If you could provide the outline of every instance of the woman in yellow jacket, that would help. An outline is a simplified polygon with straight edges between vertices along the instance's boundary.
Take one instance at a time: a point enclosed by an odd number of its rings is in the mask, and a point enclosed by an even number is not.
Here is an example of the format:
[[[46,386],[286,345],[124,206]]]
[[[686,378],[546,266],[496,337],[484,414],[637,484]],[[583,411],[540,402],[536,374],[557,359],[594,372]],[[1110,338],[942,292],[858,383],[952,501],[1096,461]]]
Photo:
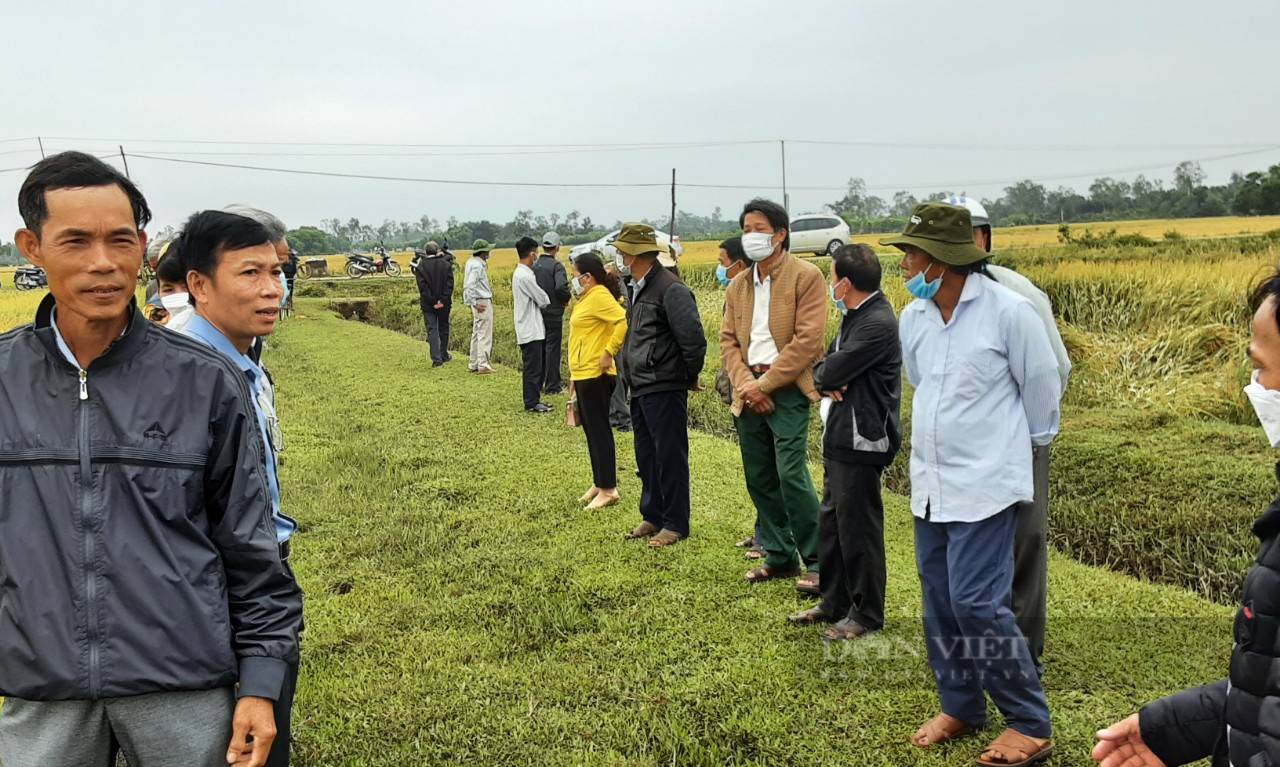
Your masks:
[[[615,443],[609,419],[610,400],[613,393],[617,374],[613,358],[621,346],[627,329],[626,314],[621,304],[621,287],[617,277],[605,271],[600,256],[592,252],[579,256],[574,263],[574,277],[570,286],[577,299],[570,318],[568,353],[572,395],[586,436],[592,468],[593,484],[580,500],[593,509],[611,505],[618,501]]]

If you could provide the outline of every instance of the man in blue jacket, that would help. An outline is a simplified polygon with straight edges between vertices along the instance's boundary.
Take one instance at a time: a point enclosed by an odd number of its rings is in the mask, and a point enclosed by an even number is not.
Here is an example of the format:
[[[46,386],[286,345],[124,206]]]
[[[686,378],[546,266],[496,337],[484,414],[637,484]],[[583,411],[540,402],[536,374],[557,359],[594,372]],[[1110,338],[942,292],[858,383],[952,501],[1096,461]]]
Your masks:
[[[280,559],[264,460],[265,450],[245,376],[222,355],[142,318],[133,296],[151,211],[135,185],[91,155],[68,151],[36,164],[18,194],[24,226],[14,237],[25,257],[48,273],[50,291],[32,323],[0,335],[0,571],[6,575],[0,598],[0,762],[7,767],[58,765],[110,767],[116,743],[135,767],[242,764],[264,766],[275,735],[273,709],[290,662],[297,658],[302,595]]]

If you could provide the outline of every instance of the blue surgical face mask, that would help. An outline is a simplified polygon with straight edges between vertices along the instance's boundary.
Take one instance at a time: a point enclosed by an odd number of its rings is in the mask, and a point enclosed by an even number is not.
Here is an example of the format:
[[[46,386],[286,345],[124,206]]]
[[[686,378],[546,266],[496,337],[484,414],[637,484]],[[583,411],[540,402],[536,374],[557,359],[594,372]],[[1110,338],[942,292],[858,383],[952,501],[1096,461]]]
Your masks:
[[[728,267],[722,265],[718,265],[716,271],[716,277],[722,286],[727,287],[731,282],[731,278],[727,275]]]
[[[843,299],[837,299],[835,296],[835,286],[829,286],[829,292],[832,301],[838,310],[842,312],[847,312],[848,308]]]
[[[932,299],[941,287],[944,275],[940,274],[937,279],[930,281],[926,280],[925,275],[929,269],[927,267],[906,281],[905,287],[914,297],[925,300]]]

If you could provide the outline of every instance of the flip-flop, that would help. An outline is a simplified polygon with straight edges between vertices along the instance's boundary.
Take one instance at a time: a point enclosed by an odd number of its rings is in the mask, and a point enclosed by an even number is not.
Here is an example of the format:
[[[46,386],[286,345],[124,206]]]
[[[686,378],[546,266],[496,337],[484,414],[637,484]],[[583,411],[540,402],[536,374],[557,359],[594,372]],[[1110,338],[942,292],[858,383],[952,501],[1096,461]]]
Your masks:
[[[777,579],[798,577],[802,572],[798,568],[792,568],[784,570],[776,570],[766,565],[749,570],[744,576],[745,580],[751,583],[757,583]]]
[[[1052,754],[1053,746],[1051,740],[1041,745],[1031,738],[1011,729],[1006,729],[1003,733],[990,743],[977,760],[977,764],[987,767],[1027,767],[1044,761]]]
[[[834,619],[819,605],[797,613],[788,616],[787,620],[792,624],[829,623]]]
[[[957,718],[944,713],[941,713],[925,723],[910,740],[912,744],[920,748],[926,748],[970,735],[978,731],[981,726],[969,724]],[[921,743],[916,738],[925,730],[932,731],[926,734],[927,742]]]

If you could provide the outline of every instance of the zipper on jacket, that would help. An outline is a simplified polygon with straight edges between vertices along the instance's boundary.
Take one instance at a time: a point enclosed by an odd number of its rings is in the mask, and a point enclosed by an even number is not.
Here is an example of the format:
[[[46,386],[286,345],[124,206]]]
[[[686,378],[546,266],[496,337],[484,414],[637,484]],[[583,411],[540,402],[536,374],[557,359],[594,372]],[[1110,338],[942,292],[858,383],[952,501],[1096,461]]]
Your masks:
[[[92,496],[92,474],[89,427],[89,411],[87,403],[79,406],[79,436],[78,443],[80,479],[80,502],[84,541],[83,551],[86,588],[86,608],[88,620],[87,630],[89,647],[89,688],[90,698],[96,701],[100,696],[100,668],[99,623],[94,566],[96,555],[95,535],[91,518]],[[88,401],[87,371],[82,368],[78,371],[79,385],[79,400]]]

